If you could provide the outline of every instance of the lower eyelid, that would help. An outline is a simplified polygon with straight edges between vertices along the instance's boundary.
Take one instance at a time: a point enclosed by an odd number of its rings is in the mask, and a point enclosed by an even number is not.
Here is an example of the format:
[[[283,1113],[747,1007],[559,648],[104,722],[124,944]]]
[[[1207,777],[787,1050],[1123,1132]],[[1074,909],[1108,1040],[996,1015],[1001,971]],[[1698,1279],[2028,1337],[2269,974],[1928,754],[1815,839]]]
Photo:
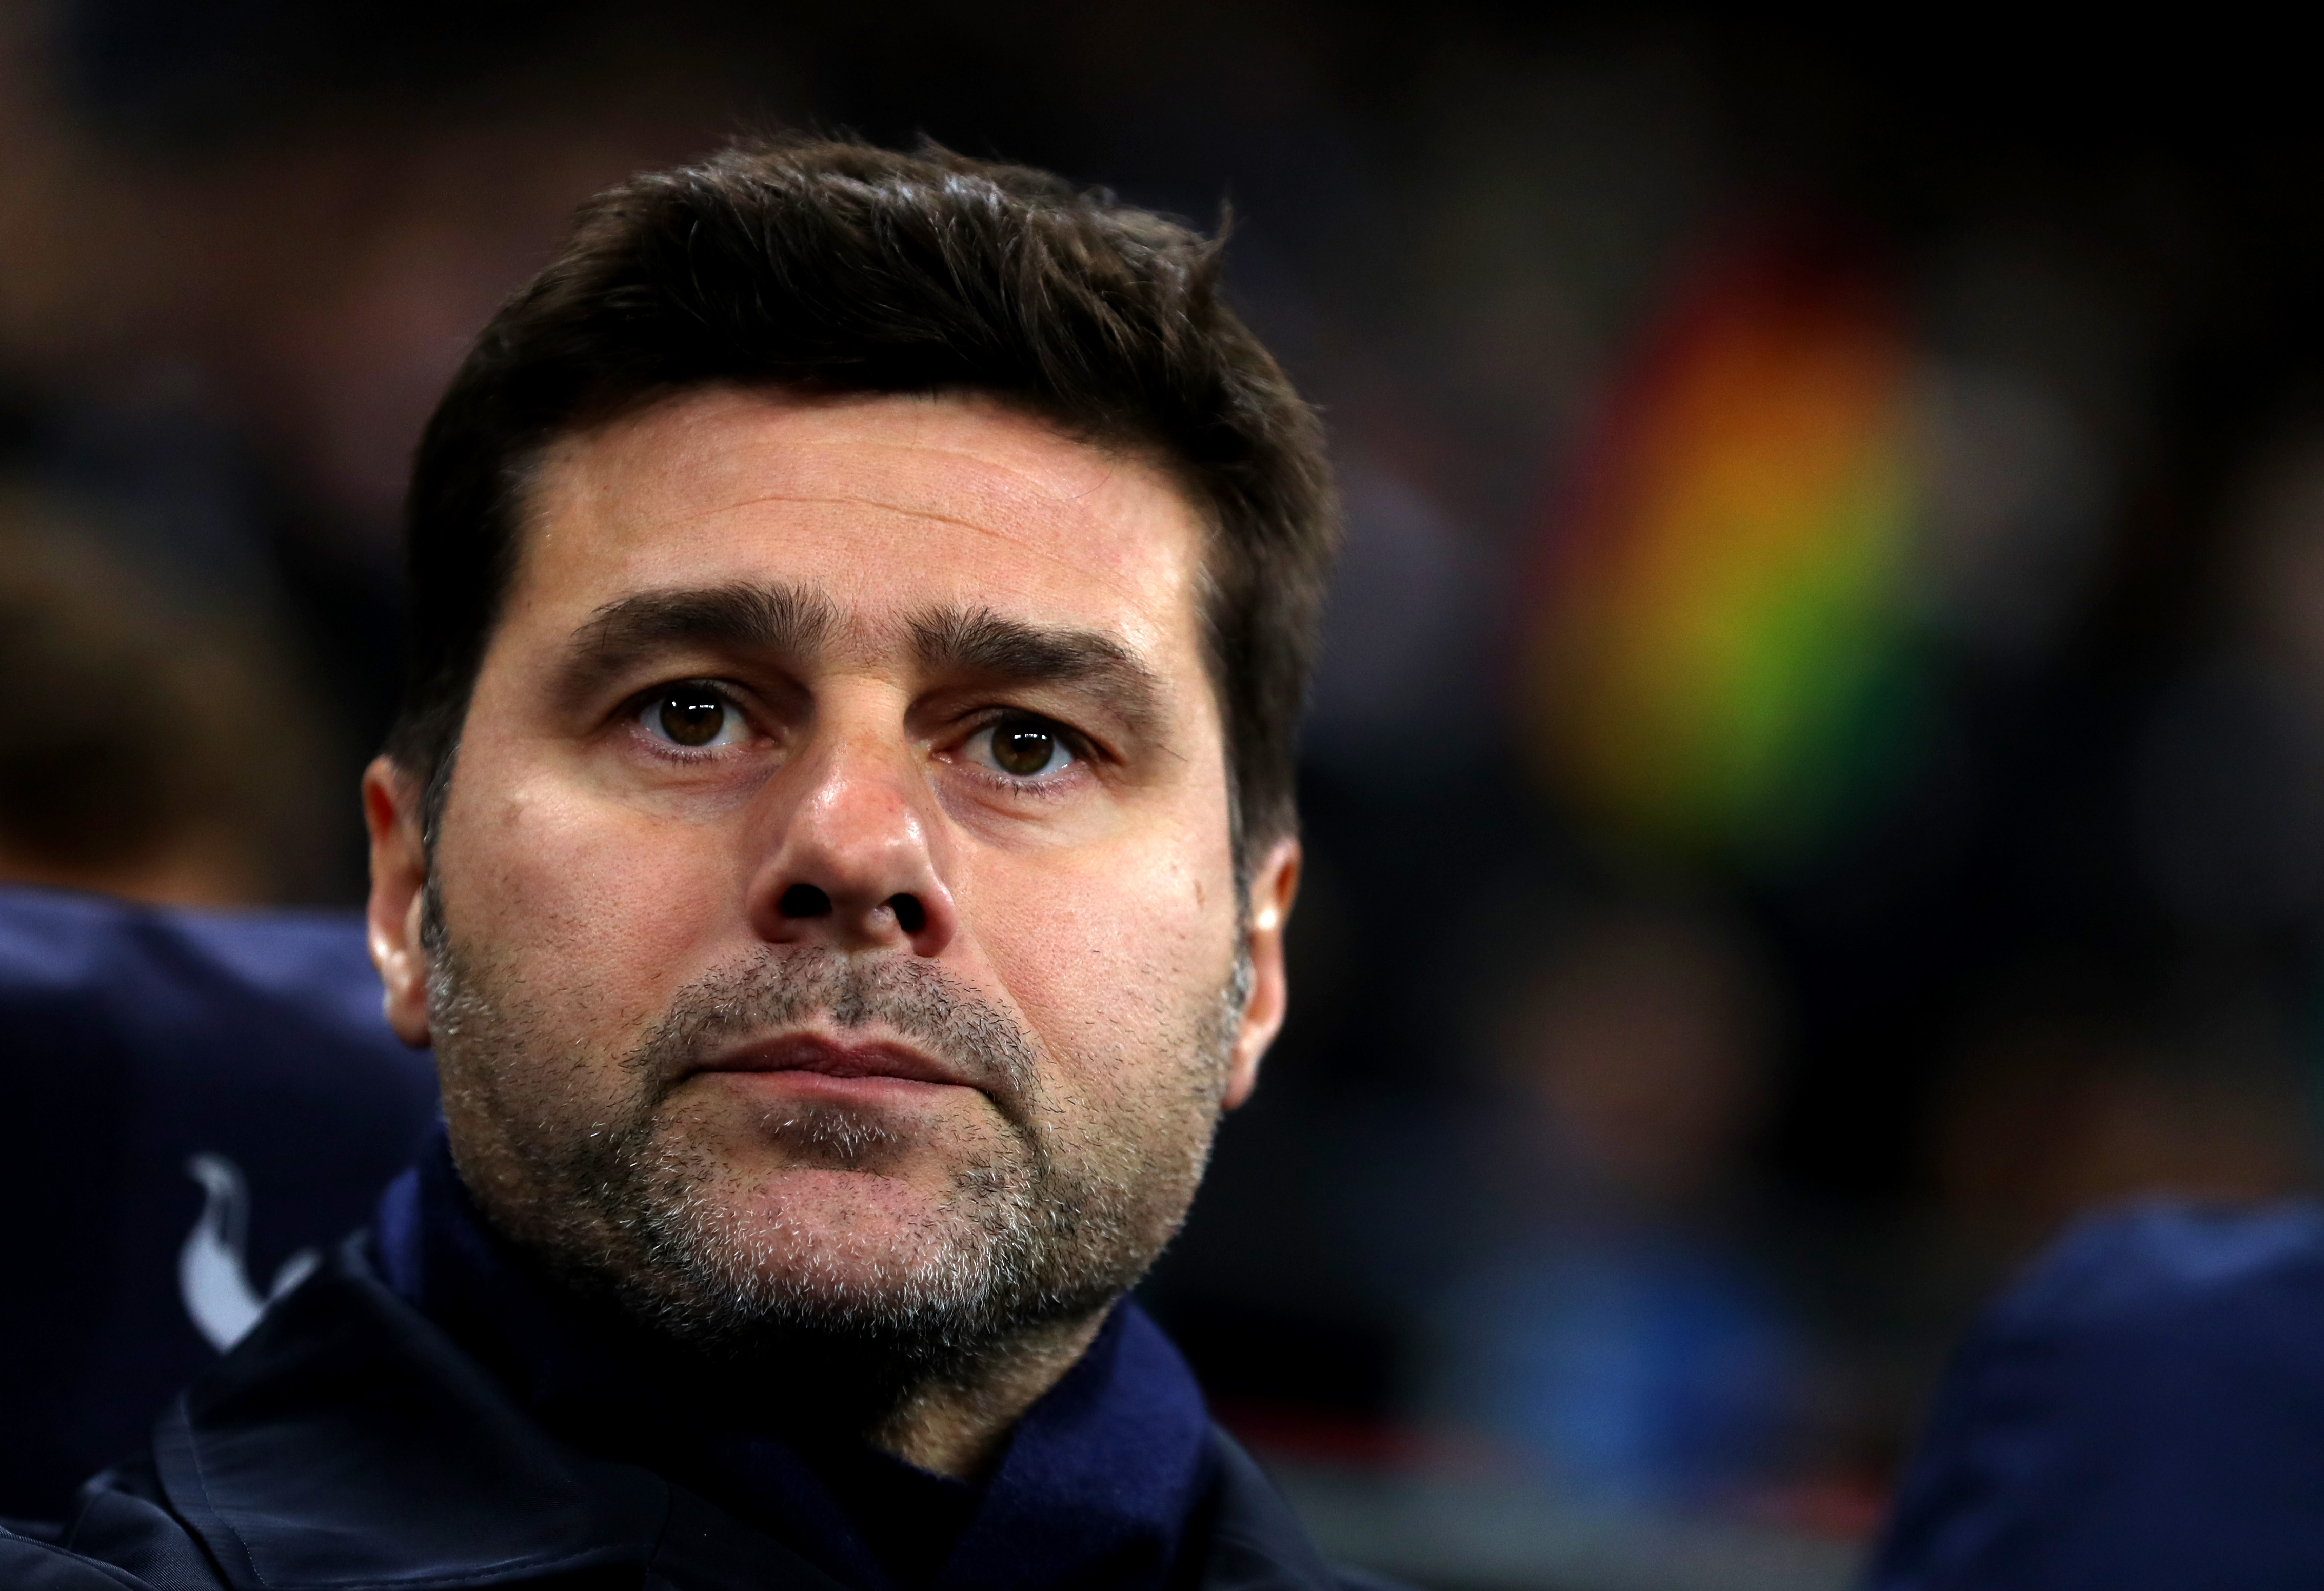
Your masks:
[[[631,717],[627,725],[628,731],[656,754],[691,763],[703,761],[746,750],[754,743],[768,740],[771,738],[753,731],[746,721],[742,733],[733,739],[696,746],[688,746],[655,731],[645,723],[642,713]]]

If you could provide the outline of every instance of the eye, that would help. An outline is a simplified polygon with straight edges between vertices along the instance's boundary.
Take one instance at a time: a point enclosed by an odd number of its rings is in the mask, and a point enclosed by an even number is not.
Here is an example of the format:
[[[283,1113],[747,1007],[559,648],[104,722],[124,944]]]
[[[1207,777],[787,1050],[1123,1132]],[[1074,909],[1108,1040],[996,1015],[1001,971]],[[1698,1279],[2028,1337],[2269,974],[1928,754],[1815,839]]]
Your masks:
[[[1030,779],[1060,773],[1074,760],[1065,732],[1054,723],[1025,714],[1008,716],[976,732],[965,748],[973,760],[1014,778]]]
[[[639,714],[639,722],[648,733],[686,749],[706,749],[733,742],[740,738],[745,726],[742,714],[715,689],[703,685],[682,683],[657,689],[646,701]]]

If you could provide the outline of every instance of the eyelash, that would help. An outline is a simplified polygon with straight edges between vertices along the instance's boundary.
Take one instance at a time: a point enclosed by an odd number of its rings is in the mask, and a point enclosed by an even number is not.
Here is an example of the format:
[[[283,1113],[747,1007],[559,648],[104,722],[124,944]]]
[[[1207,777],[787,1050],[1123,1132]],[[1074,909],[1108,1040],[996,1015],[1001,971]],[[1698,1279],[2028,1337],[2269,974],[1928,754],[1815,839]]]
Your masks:
[[[1090,737],[1065,723],[1021,708],[1009,707],[986,710],[973,716],[971,726],[957,744],[964,750],[975,739],[1014,719],[1039,724],[1058,740],[1072,759],[1065,768],[1047,775],[1020,777],[985,767],[964,754],[946,759],[993,787],[1019,796],[1055,797],[1063,794],[1075,769],[1087,766],[1093,768],[1102,759]]]
[[[1014,719],[1039,723],[1056,737],[1072,759],[1066,768],[1045,776],[1017,778],[964,756],[947,756],[946,759],[994,788],[1021,796],[1052,797],[1060,795],[1074,769],[1086,764],[1093,768],[1106,758],[1087,734],[1056,720],[1019,707],[992,707],[971,714],[970,728],[956,744],[962,746]],[[733,748],[690,748],[652,733],[639,721],[672,691],[693,689],[713,697],[749,724],[752,716],[732,686],[711,678],[688,677],[660,682],[630,698],[620,711],[620,718],[632,725],[656,755],[682,764],[696,765],[714,759]]]
[[[746,729],[752,727],[752,716],[733,688],[715,679],[689,677],[659,682],[629,699],[619,711],[618,718],[632,726],[656,755],[684,765],[698,765],[733,752],[733,747],[689,747],[655,734],[641,722],[643,716],[670,694],[683,690],[696,690],[717,700],[726,711],[741,719]]]

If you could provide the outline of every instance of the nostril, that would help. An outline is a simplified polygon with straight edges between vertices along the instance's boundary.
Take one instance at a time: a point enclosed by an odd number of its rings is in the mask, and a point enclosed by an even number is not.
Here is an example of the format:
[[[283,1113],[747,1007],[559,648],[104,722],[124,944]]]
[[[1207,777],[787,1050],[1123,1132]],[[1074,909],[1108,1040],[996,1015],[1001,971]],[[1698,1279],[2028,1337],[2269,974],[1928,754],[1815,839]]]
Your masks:
[[[827,894],[817,887],[799,883],[786,890],[778,903],[780,913],[787,917],[802,918],[829,915],[833,909],[832,901]]]
[[[927,912],[921,902],[912,894],[898,893],[884,903],[892,912],[901,931],[908,934],[918,934],[926,926]]]

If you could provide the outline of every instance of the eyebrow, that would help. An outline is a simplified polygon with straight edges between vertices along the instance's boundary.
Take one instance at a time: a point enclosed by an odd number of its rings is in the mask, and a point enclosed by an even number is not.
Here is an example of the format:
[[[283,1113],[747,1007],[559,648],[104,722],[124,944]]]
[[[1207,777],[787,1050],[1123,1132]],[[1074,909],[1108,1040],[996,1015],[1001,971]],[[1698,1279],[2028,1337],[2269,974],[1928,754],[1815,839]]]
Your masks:
[[[739,583],[721,586],[645,592],[602,606],[576,631],[559,685],[568,700],[584,701],[656,653],[689,647],[805,660],[823,652],[844,627],[838,607],[824,593],[807,587]],[[1011,684],[1066,685],[1090,693],[1135,736],[1151,736],[1162,721],[1167,691],[1162,680],[1122,643],[1098,631],[1037,625],[978,607],[934,609],[909,621],[908,636],[914,659],[925,672]]]
[[[567,696],[583,700],[654,653],[687,646],[803,658],[819,653],[839,623],[835,605],[819,593],[794,586],[736,584],[714,587],[641,593],[604,605],[576,630],[561,683]]]
[[[1038,626],[982,609],[947,608],[926,613],[911,621],[910,634],[915,658],[927,674],[976,676],[1022,685],[1053,684],[1072,686],[1093,695],[1135,736],[1152,736],[1161,721],[1167,691],[1160,678],[1120,641],[1097,631]]]

